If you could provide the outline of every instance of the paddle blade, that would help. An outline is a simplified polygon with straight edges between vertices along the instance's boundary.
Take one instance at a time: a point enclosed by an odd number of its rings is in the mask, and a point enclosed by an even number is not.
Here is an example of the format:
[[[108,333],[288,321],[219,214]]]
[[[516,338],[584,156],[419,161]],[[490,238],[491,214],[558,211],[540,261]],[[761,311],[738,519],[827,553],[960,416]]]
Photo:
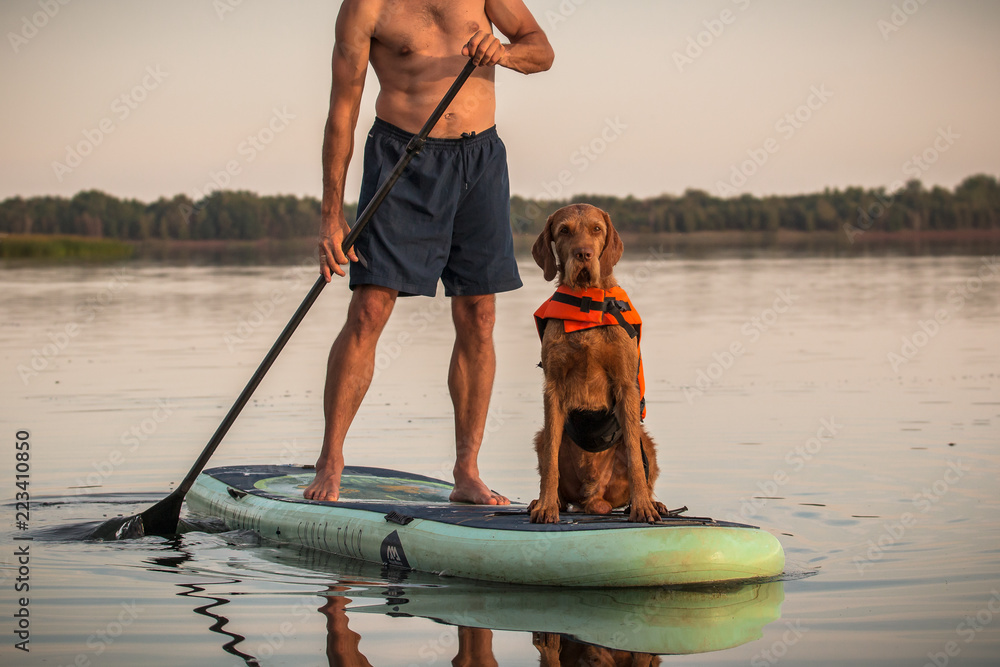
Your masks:
[[[114,541],[124,539],[132,539],[142,537],[144,533],[142,515],[132,515],[127,517],[116,517],[105,522],[100,525],[83,539],[89,540],[102,541]]]
[[[140,514],[124,517],[117,517],[103,523],[90,533],[87,539],[102,541],[112,541],[124,539],[134,539],[149,535],[168,536],[177,534],[180,510],[183,502],[183,495],[176,493],[171,494]]]
[[[146,535],[168,536],[177,534],[179,517],[184,497],[183,493],[175,491],[145,511],[141,515],[144,533]]]

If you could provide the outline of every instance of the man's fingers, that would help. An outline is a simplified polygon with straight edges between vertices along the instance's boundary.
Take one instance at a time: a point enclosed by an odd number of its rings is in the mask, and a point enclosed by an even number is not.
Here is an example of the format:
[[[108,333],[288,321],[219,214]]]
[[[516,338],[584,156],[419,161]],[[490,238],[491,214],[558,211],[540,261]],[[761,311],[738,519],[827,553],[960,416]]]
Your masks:
[[[318,248],[321,272],[328,283],[334,274],[341,277],[346,276],[345,266],[352,262],[357,262],[358,258],[352,246],[345,254],[342,248],[343,241],[350,232],[350,228],[341,215],[340,219],[332,217],[323,220],[318,242]]]
[[[344,254],[339,244],[334,237],[324,237],[319,244],[319,256],[321,272],[328,283],[334,274],[342,277],[346,276],[346,272],[342,267],[352,261],[358,261],[352,246],[347,256]]]
[[[478,58],[477,63],[478,66],[494,66],[499,60],[499,54],[503,47],[498,41],[488,45],[481,45],[480,49],[481,53]]]
[[[502,56],[504,48],[500,41],[490,32],[479,31],[471,37],[469,41],[463,49],[463,54],[471,57],[477,66],[489,66],[497,64]]]

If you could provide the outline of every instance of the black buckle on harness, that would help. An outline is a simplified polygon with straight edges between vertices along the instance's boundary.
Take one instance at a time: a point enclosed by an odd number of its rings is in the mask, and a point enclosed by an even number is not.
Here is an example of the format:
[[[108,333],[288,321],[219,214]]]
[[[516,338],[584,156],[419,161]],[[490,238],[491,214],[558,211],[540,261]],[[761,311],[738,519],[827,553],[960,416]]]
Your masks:
[[[631,309],[627,306],[629,305],[609,297],[605,302],[605,312],[614,317],[618,324],[624,328],[630,338],[636,338],[637,332],[633,326],[627,321],[622,313]],[[621,308],[623,304],[625,307]]]
[[[584,313],[588,313],[592,310],[593,300],[590,296],[584,296],[580,298],[579,310]]]

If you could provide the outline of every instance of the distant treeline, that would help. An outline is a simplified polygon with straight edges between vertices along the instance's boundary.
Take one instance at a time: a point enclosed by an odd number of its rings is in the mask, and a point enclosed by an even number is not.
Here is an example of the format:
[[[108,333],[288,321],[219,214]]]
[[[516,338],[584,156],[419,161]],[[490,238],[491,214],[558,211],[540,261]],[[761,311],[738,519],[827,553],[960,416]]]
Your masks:
[[[252,240],[266,238],[297,238],[316,234],[320,215],[320,203],[317,199],[291,196],[262,196],[246,191],[218,191],[197,202],[182,194],[170,199],[162,198],[150,204],[131,199],[119,199],[97,190],[79,192],[71,199],[57,197],[13,198],[0,202],[0,232],[34,234],[57,234],[112,238],[126,240],[168,239],[185,240],[228,239]]]
[[[511,225],[517,234],[538,234],[548,214],[570,201],[591,203],[608,211],[619,231],[689,233],[703,231],[844,231],[849,235],[864,231],[1000,229],[1000,186],[994,176],[978,175],[966,179],[952,191],[938,186],[928,190],[918,181],[911,181],[897,190],[850,188],[806,195],[789,196],[720,198],[703,191],[689,190],[680,196],[663,195],[645,199],[582,195],[562,201],[536,201],[514,196],[511,202]],[[11,198],[0,203],[0,233],[78,235],[126,240],[169,239],[186,240],[227,239],[298,238],[317,234],[321,203],[314,198],[289,196],[261,196],[245,191],[220,191],[196,202],[183,195],[149,204],[130,199],[123,200],[91,189],[69,199],[57,197]],[[354,219],[355,206],[347,211],[348,219]]]

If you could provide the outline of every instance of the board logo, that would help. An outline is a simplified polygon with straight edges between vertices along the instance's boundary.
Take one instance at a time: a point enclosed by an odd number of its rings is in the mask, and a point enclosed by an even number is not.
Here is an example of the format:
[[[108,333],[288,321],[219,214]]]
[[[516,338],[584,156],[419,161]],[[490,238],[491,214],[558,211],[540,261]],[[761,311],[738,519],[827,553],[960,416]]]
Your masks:
[[[387,566],[410,569],[410,567],[406,557],[397,531],[394,531],[385,537],[380,546],[380,555],[382,563]]]

